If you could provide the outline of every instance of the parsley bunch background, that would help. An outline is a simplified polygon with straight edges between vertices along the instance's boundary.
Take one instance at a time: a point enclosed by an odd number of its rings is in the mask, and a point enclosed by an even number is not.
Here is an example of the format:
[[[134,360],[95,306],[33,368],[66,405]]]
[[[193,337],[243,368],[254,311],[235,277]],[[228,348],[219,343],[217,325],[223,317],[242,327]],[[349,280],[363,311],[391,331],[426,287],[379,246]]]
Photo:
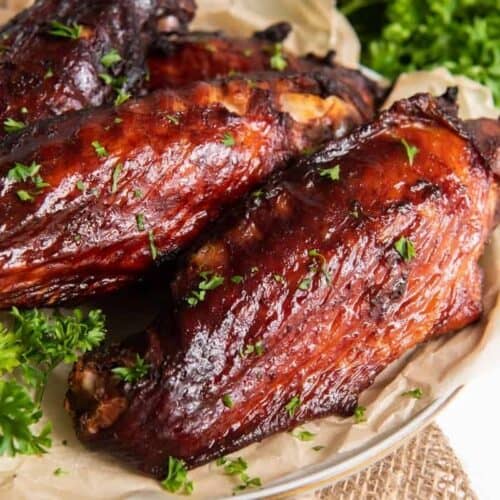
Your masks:
[[[362,45],[362,63],[389,78],[393,79],[403,72],[443,66],[455,74],[465,75],[489,87],[493,92],[496,103],[500,105],[500,5],[498,0],[340,0],[338,4],[341,11],[349,18],[360,38]]]
[[[100,310],[91,311],[86,315],[79,309],[74,310],[72,314],[64,315],[57,312],[51,316],[39,310],[21,311],[14,307],[10,314],[13,320],[13,328],[8,328],[0,322],[0,455],[14,456],[18,454],[30,455],[44,453],[51,445],[50,433],[52,427],[47,423],[38,433],[32,428],[42,418],[41,403],[49,375],[60,363],[73,363],[80,353],[90,350],[100,344],[105,336],[105,318]]]

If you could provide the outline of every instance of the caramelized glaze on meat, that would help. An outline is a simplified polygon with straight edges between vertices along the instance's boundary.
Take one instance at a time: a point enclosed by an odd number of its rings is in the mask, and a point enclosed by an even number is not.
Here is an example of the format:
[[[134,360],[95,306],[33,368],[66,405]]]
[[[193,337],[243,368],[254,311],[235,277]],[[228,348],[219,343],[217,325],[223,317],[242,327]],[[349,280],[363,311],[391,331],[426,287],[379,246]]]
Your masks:
[[[186,23],[194,13],[193,1],[151,0],[121,0],[117,1],[101,0],[39,0],[30,8],[23,11],[0,30],[2,41],[2,52],[0,58],[0,135],[5,133],[3,123],[8,117],[24,124],[70,111],[111,102],[115,99],[115,90],[99,76],[104,73],[123,80],[124,91],[135,89],[144,76],[145,45],[149,43],[154,30],[155,19],[159,15],[173,15]],[[76,25],[81,26],[80,38],[74,39],[50,34],[54,20],[70,27]],[[102,56],[115,49],[123,59],[108,68],[101,63]]]
[[[399,102],[372,123],[277,176],[220,223],[186,255],[170,287],[171,300],[162,317],[147,332],[127,346],[113,347],[86,355],[73,369],[66,403],[81,441],[114,450],[149,474],[164,475],[168,456],[179,457],[192,467],[309,420],[331,414],[350,415],[354,412],[360,392],[371,384],[382,369],[412,347],[432,337],[456,330],[477,319],[481,312],[481,273],[477,264],[491,227],[497,193],[492,174],[445,101],[422,95]],[[153,366],[148,376],[134,386],[122,382],[111,374],[111,367],[132,364],[137,351]],[[187,301],[200,287],[203,277],[221,276],[224,282],[210,290],[196,303]],[[402,237],[414,244],[415,256],[395,249]],[[403,143],[419,149],[412,160]],[[223,396],[229,395],[233,405],[224,405]],[[247,348],[261,343],[259,352]],[[286,408],[295,397],[296,406]]]
[[[294,155],[329,138],[342,135],[364,120],[373,109],[357,109],[358,95],[369,93],[371,84],[358,80],[349,87],[335,84],[336,69],[308,76],[298,75],[261,74],[251,81],[236,79],[225,82],[199,83],[187,89],[159,91],[145,98],[116,107],[69,114],[50,121],[40,122],[4,143],[0,149],[0,306],[49,304],[112,290],[139,277],[152,266],[155,258],[175,251],[192,239],[206,223],[217,215],[223,206],[236,200]],[[16,164],[40,166],[38,173],[23,181],[12,177]],[[36,182],[38,175],[49,185],[38,189]]]
[[[149,91],[169,87],[179,87],[191,82],[211,79],[234,74],[247,74],[253,72],[275,70],[285,73],[294,72],[312,72],[327,66],[335,67],[336,75],[332,85],[349,87],[360,84],[355,82],[364,78],[359,74],[333,64],[333,54],[327,54],[323,59],[310,55],[300,58],[286,52],[280,45],[292,28],[286,23],[279,23],[249,38],[229,38],[220,33],[195,33],[163,35],[156,40],[151,49],[148,57],[149,79],[147,85]],[[358,107],[365,107],[369,112],[373,107],[374,96],[381,97],[381,91],[373,85],[371,92],[359,93]]]

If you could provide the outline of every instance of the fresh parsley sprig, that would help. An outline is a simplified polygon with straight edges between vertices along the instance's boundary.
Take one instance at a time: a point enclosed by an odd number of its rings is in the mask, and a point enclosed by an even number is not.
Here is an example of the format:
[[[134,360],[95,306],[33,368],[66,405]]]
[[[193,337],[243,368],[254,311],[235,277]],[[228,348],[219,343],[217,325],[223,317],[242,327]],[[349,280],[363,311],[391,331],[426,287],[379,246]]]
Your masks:
[[[11,329],[0,323],[0,455],[33,454],[43,454],[51,445],[50,435],[51,429],[50,424],[46,424],[38,434],[31,427],[40,421],[42,414],[40,406],[49,375],[58,364],[75,362],[79,354],[88,351],[101,343],[105,335],[105,321],[102,312],[98,310],[90,311],[86,316],[80,309],[75,309],[71,314],[63,315],[57,312],[51,317],[47,314],[36,309],[23,311],[13,307],[10,314],[13,320]]]
[[[144,378],[148,373],[151,367],[147,362],[136,353],[136,358],[135,362],[132,366],[128,367],[117,367],[112,369],[112,372],[120,378],[125,382],[130,383],[134,383]]]

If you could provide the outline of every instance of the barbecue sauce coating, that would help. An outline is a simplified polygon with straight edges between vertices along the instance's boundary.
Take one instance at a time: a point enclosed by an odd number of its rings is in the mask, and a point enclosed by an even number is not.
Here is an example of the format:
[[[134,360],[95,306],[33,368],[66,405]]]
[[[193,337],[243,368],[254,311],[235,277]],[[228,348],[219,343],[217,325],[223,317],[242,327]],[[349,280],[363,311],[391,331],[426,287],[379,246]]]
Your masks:
[[[481,273],[477,263],[492,225],[497,193],[490,170],[457,121],[447,110],[448,105],[427,95],[420,95],[397,103],[376,121],[280,174],[262,188],[262,197],[250,197],[186,254],[170,287],[171,297],[162,317],[143,334],[126,344],[88,354],[76,364],[70,378],[66,406],[72,414],[78,435],[83,442],[115,451],[147,473],[160,477],[165,474],[168,455],[180,458],[193,468],[279,431],[292,429],[305,421],[333,414],[352,415],[359,395],[389,363],[423,340],[461,328],[478,318],[481,312]],[[132,365],[137,351],[153,366],[148,376],[135,385],[125,384],[110,372],[114,366]],[[200,271],[225,278],[223,284],[207,291],[205,298],[192,307],[186,300],[200,287]],[[413,243],[417,255],[405,261],[394,246],[403,236]],[[412,162],[401,140],[419,149]],[[339,165],[339,180],[324,172]],[[294,410],[287,406],[295,397],[300,399]],[[230,395],[232,407],[223,404],[224,395]],[[261,352],[248,350],[260,342]]]
[[[3,124],[6,119],[10,118],[25,124],[64,113],[113,101],[116,96],[115,89],[99,75],[106,74],[116,79],[121,79],[124,92],[137,89],[145,73],[145,51],[155,31],[155,20],[158,15],[174,15],[185,23],[195,14],[193,1],[149,0],[121,0],[117,1],[101,0],[40,0],[31,7],[23,11],[0,30],[2,49],[0,57],[0,136],[5,135]],[[75,39],[51,34],[54,20],[70,27],[81,26],[80,37]],[[100,60],[112,50],[116,50],[122,59],[106,68]]]
[[[358,94],[370,92],[368,84],[354,83],[350,88],[351,100],[346,87],[337,94],[323,79],[335,81],[336,70],[326,69],[319,74],[299,75],[262,74],[251,81],[239,79],[211,83],[201,82],[185,89],[160,91],[121,106],[67,114],[50,121],[39,122],[16,137],[8,138],[0,148],[0,307],[45,305],[111,291],[140,277],[157,262],[186,244],[229,203],[235,201],[294,155],[329,138],[343,135],[365,119],[368,109],[357,110],[355,103]],[[38,174],[48,186],[37,189],[34,177],[22,182],[10,178],[16,164],[40,166]],[[24,190],[32,199],[20,200]]]

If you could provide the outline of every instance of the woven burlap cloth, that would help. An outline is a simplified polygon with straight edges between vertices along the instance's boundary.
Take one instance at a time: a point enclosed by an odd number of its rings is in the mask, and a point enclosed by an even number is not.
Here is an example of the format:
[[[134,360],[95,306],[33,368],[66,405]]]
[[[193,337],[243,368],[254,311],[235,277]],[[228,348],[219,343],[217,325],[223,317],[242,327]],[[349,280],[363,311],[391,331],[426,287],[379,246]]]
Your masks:
[[[461,499],[477,499],[476,494],[472,491],[469,480],[460,463],[442,432],[435,424],[431,424],[387,457],[362,471],[336,483],[313,493],[295,497],[301,500],[309,499],[320,500],[387,500],[391,499],[404,500]]]

